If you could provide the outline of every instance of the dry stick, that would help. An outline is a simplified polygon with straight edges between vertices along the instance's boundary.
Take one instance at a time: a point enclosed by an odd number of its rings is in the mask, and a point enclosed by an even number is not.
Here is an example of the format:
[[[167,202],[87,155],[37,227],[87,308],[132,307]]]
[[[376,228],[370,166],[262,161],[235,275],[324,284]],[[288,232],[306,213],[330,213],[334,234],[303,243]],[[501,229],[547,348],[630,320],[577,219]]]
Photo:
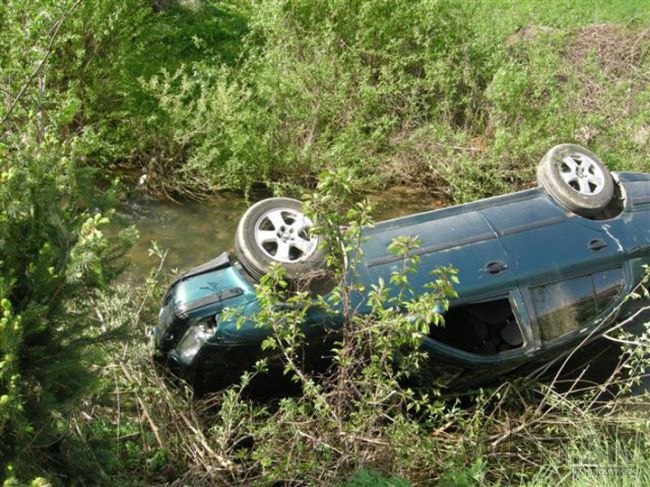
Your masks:
[[[183,421],[187,427],[194,435],[201,447],[203,447],[203,451],[196,449],[196,455],[202,458],[206,458],[206,454],[215,458],[217,458],[223,469],[227,470],[231,470],[234,464],[229,460],[218,454],[211,448],[203,432],[195,426],[185,414],[181,411],[176,411],[178,415]],[[168,399],[168,404],[173,404],[173,400],[170,396],[169,390],[165,387],[161,387]],[[181,422],[176,422],[177,428],[181,431]],[[196,419],[193,415],[192,419]]]
[[[642,346],[641,342],[636,341],[632,341],[613,337],[606,333],[602,335],[602,336],[607,339],[616,343],[617,343],[636,346]]]
[[[113,371],[116,398],[117,408],[117,419],[116,438],[118,442],[117,446],[118,448],[118,455],[119,453],[120,445],[121,445],[120,441],[121,425],[121,399],[120,388],[116,370],[115,367],[112,367]]]
[[[593,387],[598,391],[594,391],[594,395],[592,399],[587,407],[588,410],[592,408],[596,403],[602,394],[604,394],[608,387],[612,385],[613,380],[623,369],[629,360],[629,356],[628,359],[620,360],[617,366],[604,383]]]
[[[547,392],[538,405],[534,414],[541,412],[542,408],[546,405],[555,385],[558,380],[560,375],[564,370],[569,361],[575,354],[575,353],[598,333],[598,328],[594,328],[565,358],[554,377]],[[643,308],[619,324],[602,333],[606,333],[619,328],[632,321],[647,308]],[[566,398],[573,391],[573,385],[568,392],[560,395],[562,398]],[[620,307],[611,312],[610,315],[614,314],[620,310]],[[554,404],[546,411],[549,412],[555,408]],[[584,370],[580,377],[575,381],[577,382],[584,373]]]
[[[159,430],[149,414],[147,406],[141,398],[139,394],[135,394],[136,398],[142,410],[145,417],[150,426],[158,444],[161,449],[164,449],[164,444],[160,435]],[[124,364],[122,363],[120,366],[127,379],[133,383],[135,382],[132,376]]]
[[[76,0],[74,4],[55,22],[46,50],[45,54],[26,81],[22,86],[17,95],[12,102],[4,116],[0,122],[0,126],[5,124],[20,99],[24,94],[27,88],[33,81],[36,77],[53,51],[54,42],[59,32],[61,27],[65,21],[74,10],[80,4],[82,0]]]
[[[342,456],[344,455],[344,452],[340,450],[326,442],[315,437],[298,429],[297,434],[306,438],[312,441],[317,444],[321,445],[337,453]]]
[[[554,376],[549,391],[551,390],[568,363],[578,350],[591,340],[594,336],[598,334],[600,327],[595,327],[578,345],[574,347],[570,353],[565,357],[560,367]],[[620,328],[634,320],[634,319],[649,308],[645,307],[639,310],[629,317],[617,325],[601,332],[600,335],[607,333]],[[549,393],[546,394],[540,402],[537,408],[536,412],[540,412],[544,405],[546,404]],[[608,316],[603,319],[603,322],[606,321],[620,311],[621,306],[617,306]],[[633,292],[643,285],[643,280],[642,283],[633,290]]]
[[[512,384],[509,382],[505,382],[497,387],[495,391],[491,393],[491,394],[486,403],[488,403],[501,392],[502,388],[507,390],[503,393],[502,393],[496,405],[494,406],[492,411],[486,419],[485,422],[487,424],[493,419],[496,413],[499,409],[505,400],[508,395],[508,392]]]
[[[607,330],[602,336],[614,342],[625,344],[632,346],[642,346],[642,344],[636,341],[620,339],[610,336],[608,333],[624,326],[627,322],[632,321],[638,316],[650,310],[650,306],[644,306],[626,320],[618,325]],[[626,365],[630,361],[631,357],[628,358],[619,362],[616,368],[604,384],[600,385],[600,393],[604,392],[606,388],[616,382],[613,379]],[[600,395],[596,395],[591,402],[589,406],[590,407],[594,405],[599,396]]]
[[[143,297],[139,306],[134,316],[133,320],[136,325],[138,321],[145,305],[149,298],[151,294],[152,290],[151,286],[148,286],[147,290],[144,297]],[[160,259],[159,265],[157,269],[152,276],[155,280],[158,277],[164,266],[165,261],[168,254],[169,249],[166,249],[162,255]]]

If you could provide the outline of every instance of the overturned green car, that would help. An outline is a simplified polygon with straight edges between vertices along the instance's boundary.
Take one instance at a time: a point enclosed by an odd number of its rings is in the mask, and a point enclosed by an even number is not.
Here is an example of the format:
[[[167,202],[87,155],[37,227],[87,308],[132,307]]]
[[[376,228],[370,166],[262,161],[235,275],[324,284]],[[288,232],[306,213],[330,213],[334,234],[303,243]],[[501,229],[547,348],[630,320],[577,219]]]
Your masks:
[[[432,269],[452,265],[458,272],[457,296],[444,316],[444,327],[433,327],[420,346],[429,356],[421,376],[456,389],[492,382],[503,375],[547,363],[580,342],[593,338],[612,320],[631,311],[632,302],[623,298],[642,281],[650,258],[650,174],[609,172],[597,156],[582,147],[564,143],[551,149],[537,166],[540,187],[461,205],[385,221],[364,230],[363,257],[350,275],[368,290],[382,278],[387,282],[402,260],[387,249],[396,236],[417,236],[422,245],[413,251],[421,260],[418,271],[410,278],[413,290],[424,294]],[[284,198],[269,198],[250,207],[240,220],[235,243],[237,262],[224,254],[179,276],[167,289],[153,333],[154,343],[165,363],[200,391],[216,389],[234,381],[261,357],[260,345],[270,330],[256,326],[255,317],[259,309],[254,285],[273,263],[281,263],[291,279],[323,269],[326,251],[318,245],[319,238],[308,233],[312,223],[302,212],[300,201]],[[310,342],[317,343],[343,319],[315,308],[308,311],[303,329]],[[223,317],[224,308],[235,308],[245,319],[243,325],[230,315]],[[364,313],[366,296],[357,295],[353,307]]]

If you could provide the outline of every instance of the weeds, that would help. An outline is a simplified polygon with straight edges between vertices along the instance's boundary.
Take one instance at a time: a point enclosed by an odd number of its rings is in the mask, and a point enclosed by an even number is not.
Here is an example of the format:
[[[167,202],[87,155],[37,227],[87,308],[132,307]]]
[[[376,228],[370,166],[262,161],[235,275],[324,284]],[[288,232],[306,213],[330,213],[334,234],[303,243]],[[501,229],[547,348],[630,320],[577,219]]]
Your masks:
[[[116,388],[120,414],[122,443],[133,441],[141,446],[135,458],[121,467],[151,481],[175,480],[177,484],[266,485],[279,480],[331,485],[350,477],[359,467],[407,480],[414,485],[427,485],[436,480],[448,484],[475,482],[480,484],[507,483],[528,483],[535,485],[566,482],[578,485],[599,479],[637,484],[647,477],[645,452],[648,435],[644,396],[628,396],[625,391],[642,373],[631,364],[643,354],[629,353],[608,382],[607,389],[619,391],[605,398],[602,385],[572,379],[568,386],[559,380],[554,387],[538,381],[517,380],[468,396],[460,403],[452,396],[417,396],[392,380],[372,368],[364,370],[345,362],[327,381],[307,375],[303,394],[269,402],[252,401],[243,391],[255,373],[244,375],[240,384],[197,401],[185,385],[173,382],[156,372],[147,353],[131,346],[117,370]],[[302,372],[299,362],[293,362],[288,373]],[[343,348],[339,352],[343,358],[358,352]],[[365,374],[372,374],[372,383],[358,380]],[[133,454],[122,447],[122,461]],[[419,403],[419,413],[412,410]]]
[[[646,166],[648,102],[644,93],[648,82],[648,36],[644,25],[593,24],[577,15],[588,8],[588,2],[573,2],[561,20],[530,3],[518,10],[496,9],[487,3],[423,2],[417,5],[397,0],[386,3],[273,1],[259,3],[246,11],[249,32],[242,40],[244,54],[239,64],[214,66],[196,63],[144,79],[145,90],[155,99],[171,126],[171,153],[146,168],[154,188],[200,196],[224,189],[248,190],[259,186],[278,191],[313,185],[319,171],[354,166],[357,187],[376,188],[391,184],[418,184],[440,194],[446,200],[460,202],[534,184],[534,166],[548,147],[571,140],[594,148],[612,169],[641,170]],[[522,15],[527,9],[536,14],[548,13],[548,24],[538,24]]]
[[[54,45],[47,75],[31,82],[7,125],[14,127],[29,111],[27,106],[39,106],[62,137],[75,136],[74,155],[95,168],[139,176],[145,173],[147,190],[173,198],[181,194],[199,199],[229,188],[248,194],[254,189],[299,193],[303,187],[313,187],[321,170],[355,167],[357,188],[376,189],[395,184],[418,184],[455,203],[534,184],[534,167],[547,148],[564,141],[590,146],[614,170],[643,170],[647,165],[649,134],[647,5],[633,2],[616,5],[580,0],[560,6],[529,2],[480,2],[391,0],[387,2],[274,0],[206,2],[164,2],[154,10],[136,2],[86,2],[72,12]],[[30,7],[4,6],[2,46],[7,53],[0,82],[9,108],[25,79],[15,75],[18,65],[31,66],[45,50],[48,28],[43,19],[53,15],[41,1]],[[33,32],[28,40],[17,33]]]

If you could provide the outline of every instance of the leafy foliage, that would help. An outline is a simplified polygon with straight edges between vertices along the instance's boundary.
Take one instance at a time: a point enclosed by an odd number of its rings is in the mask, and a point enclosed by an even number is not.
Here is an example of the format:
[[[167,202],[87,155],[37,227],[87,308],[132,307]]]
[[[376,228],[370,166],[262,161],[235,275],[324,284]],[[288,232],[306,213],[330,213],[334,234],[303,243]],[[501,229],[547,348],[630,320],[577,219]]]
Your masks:
[[[0,110],[2,125],[0,145],[0,300],[2,311],[0,326],[0,429],[3,439],[0,452],[3,474],[6,478],[27,480],[39,474],[59,482],[77,475],[76,441],[70,431],[69,416],[98,381],[96,370],[104,361],[105,356],[97,345],[112,338],[95,313],[94,302],[98,291],[105,289],[121,270],[120,258],[135,236],[132,231],[106,236],[115,190],[110,184],[100,190],[90,168],[80,167],[76,160],[76,139],[60,132],[74,117],[75,99],[58,90],[65,76],[62,70],[54,70],[49,61],[68,46],[72,39],[66,23],[79,7],[80,2],[17,2],[3,3],[1,16],[3,53],[0,86],[5,102]]]
[[[138,0],[81,2],[67,20],[54,45],[50,74],[34,81],[16,110],[15,121],[38,105],[41,114],[57,105],[56,124],[59,132],[79,135],[78,154],[90,164],[111,171],[128,168],[147,174],[148,189],[173,197],[180,193],[199,198],[226,188],[247,192],[260,186],[282,193],[313,185],[320,171],[342,167],[356,167],[355,186],[368,188],[397,183],[425,185],[452,201],[464,201],[533,183],[535,164],[549,147],[561,142],[577,142],[590,147],[613,169],[643,169],[650,139],[646,125],[650,108],[646,94],[649,36],[646,26],[650,13],[644,2],[603,6],[592,0],[574,0],[563,6],[548,6],[535,2],[508,2],[408,1],[268,0],[253,2],[239,0],[169,1],[157,10]],[[3,74],[8,93],[16,93],[22,79],[13,66],[33,65],[48,48],[47,31],[67,7],[66,3],[50,8],[49,2],[15,2],[3,6]]]
[[[647,7],[601,10],[589,0],[576,0],[561,8],[526,1],[514,7],[507,2],[403,1],[354,2],[287,0],[206,2],[179,2],[162,13],[140,10],[137,16],[116,12],[111,35],[97,40],[108,47],[85,54],[89,62],[75,76],[86,80],[74,96],[81,101],[78,118],[84,134],[84,154],[104,165],[127,164],[147,173],[149,188],[172,196],[178,192],[198,197],[224,189],[248,190],[260,186],[279,192],[313,185],[320,171],[342,167],[356,167],[355,186],[368,188],[395,183],[424,184],[451,201],[464,201],[532,183],[535,164],[549,147],[568,140],[592,147],[614,169],[641,169],[646,165],[648,101],[644,88],[648,81],[648,32],[642,21],[650,16]],[[127,21],[131,39],[121,41]],[[626,22],[635,11],[638,21]],[[113,62],[102,63],[107,54]]]
[[[354,273],[361,255],[362,227],[371,224],[365,204],[354,202],[351,173],[342,169],[334,173],[323,173],[316,191],[307,202],[308,213],[316,224],[313,230],[325,237],[323,243],[329,250],[328,270],[336,286],[327,295],[314,298],[307,292],[277,292],[287,288],[281,268],[277,268],[262,279],[257,289],[261,311],[256,318],[260,326],[269,327],[274,331],[263,344],[263,348],[279,351],[285,373],[301,385],[301,397],[283,400],[268,427],[257,432],[254,456],[261,461],[262,478],[323,478],[330,482],[351,468],[371,466],[391,469],[391,464],[372,464],[380,459],[386,463],[404,447],[404,430],[421,427],[407,414],[415,410],[426,416],[437,417],[445,406],[403,385],[405,380],[417,373],[425,354],[418,347],[431,326],[441,324],[441,312],[446,309],[448,296],[453,296],[452,283],[455,279],[453,270],[436,270],[428,293],[414,295],[408,283],[408,276],[418,264],[418,258],[411,253],[418,243],[410,239],[398,239],[390,249],[402,258],[402,268],[391,275],[390,285],[380,281],[368,294],[367,309],[361,310],[358,295],[365,292],[356,281]],[[306,336],[304,332],[305,315],[313,306],[326,311],[337,325],[333,330],[332,367],[327,373],[316,373],[305,367],[301,358]],[[287,463],[272,445],[295,442],[297,432],[290,424],[311,424],[303,446],[302,463]],[[356,458],[369,458],[367,464],[355,465]],[[287,305],[278,308],[278,301]]]
[[[2,258],[2,299],[3,313],[0,345],[3,357],[0,378],[2,401],[1,422],[3,438],[2,455],[5,461],[13,458],[18,471],[35,471],[60,462],[65,455],[55,452],[65,445],[68,415],[96,380],[93,369],[104,361],[96,342],[109,338],[100,323],[93,323],[95,290],[106,288],[120,270],[116,260],[124,253],[127,235],[109,238],[105,234],[108,217],[106,196],[91,199],[89,174],[76,168],[54,143],[44,142],[21,148],[20,152],[5,155],[1,161],[0,214],[0,254]]]

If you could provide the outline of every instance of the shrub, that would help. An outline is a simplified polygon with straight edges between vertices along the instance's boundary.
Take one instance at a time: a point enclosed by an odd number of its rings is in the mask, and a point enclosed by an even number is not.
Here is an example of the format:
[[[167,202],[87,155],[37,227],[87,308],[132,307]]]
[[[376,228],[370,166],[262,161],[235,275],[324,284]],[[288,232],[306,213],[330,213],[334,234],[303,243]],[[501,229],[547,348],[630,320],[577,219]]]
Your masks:
[[[105,288],[120,271],[117,260],[126,250],[126,234],[110,238],[105,235],[109,215],[107,198],[93,197],[88,171],[78,170],[53,141],[21,147],[18,152],[3,154],[0,164],[0,255],[2,259],[0,287],[3,311],[0,346],[3,358],[0,373],[2,448],[3,463],[9,462],[19,476],[57,470],[67,462],[75,462],[74,458],[66,458],[67,416],[96,381],[95,369],[104,361],[95,344],[109,338],[95,314],[94,301],[96,290]]]
[[[6,102],[0,110],[0,299],[2,310],[0,320],[0,423],[3,441],[0,450],[3,477],[25,481],[39,474],[59,483],[74,478],[76,464],[75,441],[69,416],[98,381],[97,370],[104,362],[104,356],[95,344],[112,338],[95,313],[94,302],[98,291],[106,288],[122,269],[119,260],[134,237],[133,232],[106,234],[115,190],[111,185],[98,190],[92,169],[79,165],[75,157],[76,139],[61,137],[61,132],[74,118],[77,105],[74,98],[58,90],[65,77],[63,70],[53,70],[50,61],[70,43],[69,20],[77,13],[80,2],[54,6],[49,2],[11,2],[3,4],[0,11],[0,41],[3,51],[0,87]]]

